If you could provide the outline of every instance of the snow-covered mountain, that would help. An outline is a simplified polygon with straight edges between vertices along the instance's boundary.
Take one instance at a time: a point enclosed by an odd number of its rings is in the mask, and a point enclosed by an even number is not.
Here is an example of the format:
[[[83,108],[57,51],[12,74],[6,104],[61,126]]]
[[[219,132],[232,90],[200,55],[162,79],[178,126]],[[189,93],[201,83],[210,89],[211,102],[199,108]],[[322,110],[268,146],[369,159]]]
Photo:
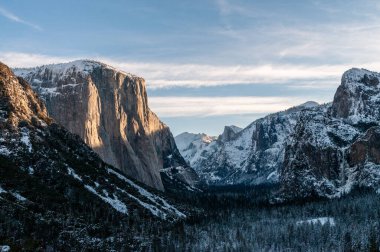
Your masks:
[[[42,239],[50,242],[60,250],[69,244],[80,244],[80,246],[98,250],[105,247],[106,241],[98,242],[103,235],[125,237],[122,233],[127,230],[131,219],[137,222],[156,220],[169,222],[187,217],[186,213],[162,196],[160,192],[143,185],[106,163],[82,141],[80,137],[71,133],[61,126],[57,124],[47,115],[47,111],[43,103],[25,80],[15,76],[7,66],[0,62],[0,210],[2,223],[7,223],[7,226],[2,225],[2,236],[11,237],[15,240],[22,241],[38,241]],[[101,247],[92,247],[96,244]]]
[[[205,148],[211,143],[217,140],[217,137],[215,137],[209,136],[203,133],[197,134],[185,132],[175,137],[176,144],[181,154],[190,165],[190,166],[194,167],[194,162],[196,162],[199,158]]]
[[[22,77],[31,83],[32,87],[40,96],[45,103],[50,116],[71,132],[78,135],[107,163],[119,169],[130,176],[150,186],[160,190],[185,189],[193,189],[199,180],[197,174],[186,163],[179,152],[169,128],[149,109],[145,83],[144,79],[128,73],[123,72],[103,63],[87,60],[80,60],[72,62],[24,69],[15,69],[15,74]]]
[[[349,192],[356,186],[369,187],[380,191],[380,74],[366,70],[353,68],[343,74],[341,84],[338,88],[332,103],[319,105],[314,102],[308,102],[285,111],[269,115],[255,121],[247,127],[239,132],[226,135],[225,133],[209,142],[205,142],[188,138],[177,138],[181,146],[180,150],[184,157],[207,183],[220,185],[233,184],[252,184],[279,183],[281,191],[278,195],[278,200],[284,200],[309,197],[336,197]]]
[[[282,193],[283,199],[292,198],[302,198],[312,196],[319,196],[336,197],[348,192],[355,186],[364,186],[379,190],[380,186],[380,105],[380,89],[379,84],[380,74],[366,70],[353,68],[344,73],[341,84],[338,88],[332,103],[302,113],[295,127],[294,133],[286,149],[284,168],[281,175]]]
[[[189,163],[208,184],[217,185],[242,184],[247,184],[254,185],[266,183],[277,183],[279,180],[279,172],[283,164],[285,149],[289,135],[293,133],[295,125],[301,112],[319,106],[314,102],[307,102],[307,103],[294,107],[284,111],[269,115],[255,121],[247,127],[243,129],[231,126],[226,126],[223,133],[217,138],[212,138],[212,141],[203,141],[211,138],[204,135],[191,135],[184,133],[176,137],[177,144],[181,153]]]

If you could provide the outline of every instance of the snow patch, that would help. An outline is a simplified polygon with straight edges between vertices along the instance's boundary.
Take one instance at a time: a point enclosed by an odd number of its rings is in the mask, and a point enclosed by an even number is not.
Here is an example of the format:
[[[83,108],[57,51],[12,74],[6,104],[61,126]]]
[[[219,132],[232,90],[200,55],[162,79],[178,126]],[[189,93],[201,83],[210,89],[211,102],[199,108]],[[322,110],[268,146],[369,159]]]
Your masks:
[[[72,176],[76,179],[82,182],[83,182],[81,177],[75,173],[75,172],[72,168],[68,167],[67,166],[68,174]]]
[[[34,174],[34,170],[33,167],[29,166],[28,168],[28,172],[31,176],[32,175]]]
[[[130,198],[134,199],[136,201],[142,206],[147,209],[154,215],[160,218],[165,219],[167,218],[167,214],[162,211],[155,206],[152,205],[142,201],[138,198],[132,195],[127,193]],[[125,193],[126,193],[124,190],[122,191]]]
[[[20,141],[28,148],[28,152],[32,152],[32,145],[30,141],[29,130],[28,130],[24,128],[23,128],[21,133],[22,135]]]
[[[11,152],[8,148],[4,146],[0,146],[0,155],[3,155],[8,156],[12,153]]]
[[[212,172],[209,174],[209,175],[208,179],[213,182],[216,181],[218,181],[222,179],[214,173],[216,173],[216,171]]]
[[[27,199],[18,193],[14,192],[9,192],[12,196],[14,196],[17,200],[22,201],[27,201]],[[8,193],[8,191],[4,190],[0,185],[0,194],[7,193]]]
[[[5,191],[0,185],[0,194],[3,193],[7,193],[6,189]]]
[[[279,179],[279,175],[277,171],[274,171],[272,172],[268,175],[266,179],[269,180],[273,180],[271,179],[278,180]]]
[[[27,199],[19,194],[20,193],[12,192],[11,193],[17,200],[22,201],[27,201]]]
[[[168,203],[167,201],[162,198],[155,195],[149,192],[143,188],[139,186],[124,176],[117,172],[112,169],[108,169],[108,173],[114,174],[115,175],[120,179],[126,182],[136,189],[140,194],[141,195],[145,197],[153,203],[159,205],[164,209],[168,211],[173,212],[178,216],[182,218],[186,218],[186,215],[181,212],[173,206]]]
[[[331,217],[320,217],[318,218],[313,218],[305,220],[299,221],[296,222],[296,225],[312,224],[314,225],[318,224],[323,225],[327,224],[331,226],[336,226],[335,219]]]
[[[6,245],[0,245],[0,252],[7,252],[11,251],[11,250],[10,246]]]
[[[72,87],[73,88],[83,83],[76,83],[74,84],[70,84],[62,85],[62,88],[68,87]]]
[[[128,210],[126,205],[118,199],[116,195],[113,194],[114,199],[108,196],[104,196],[100,194],[92,187],[88,185],[85,185],[85,188],[92,193],[100,198],[105,202],[112,206],[113,208],[119,212],[124,214],[128,214]]]

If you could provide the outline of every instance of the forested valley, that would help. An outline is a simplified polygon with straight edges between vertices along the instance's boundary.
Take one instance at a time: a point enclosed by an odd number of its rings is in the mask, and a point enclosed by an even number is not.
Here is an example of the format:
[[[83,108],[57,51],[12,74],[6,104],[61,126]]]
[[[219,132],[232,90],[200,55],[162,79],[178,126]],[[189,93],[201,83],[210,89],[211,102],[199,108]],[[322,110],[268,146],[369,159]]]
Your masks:
[[[198,214],[169,228],[157,229],[148,228],[143,236],[151,238],[149,242],[139,244],[142,250],[155,251],[378,251],[380,239],[380,196],[364,188],[356,188],[353,192],[338,199],[312,199],[307,202],[302,201],[283,204],[271,204],[268,196],[277,189],[269,186],[253,187],[235,187],[212,188],[207,192],[196,197],[182,197],[191,204],[199,209]]]

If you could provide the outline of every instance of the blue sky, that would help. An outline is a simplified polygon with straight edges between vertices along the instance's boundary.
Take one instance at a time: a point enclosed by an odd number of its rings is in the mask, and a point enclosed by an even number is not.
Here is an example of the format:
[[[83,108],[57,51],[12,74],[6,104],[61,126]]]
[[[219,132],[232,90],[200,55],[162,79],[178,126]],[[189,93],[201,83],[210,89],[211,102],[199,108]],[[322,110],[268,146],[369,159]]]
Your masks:
[[[184,1],[164,0],[159,1],[99,0],[54,1],[42,0],[10,0],[0,2],[0,60],[12,66],[30,66],[85,58],[100,60],[126,71],[142,76],[147,80],[150,107],[170,126],[175,135],[183,131],[202,132],[214,135],[220,134],[224,126],[233,124],[244,127],[258,117],[308,101],[327,102],[331,101],[344,71],[352,67],[362,67],[380,72],[380,2],[368,0],[361,1],[293,0],[283,1],[201,0]]]

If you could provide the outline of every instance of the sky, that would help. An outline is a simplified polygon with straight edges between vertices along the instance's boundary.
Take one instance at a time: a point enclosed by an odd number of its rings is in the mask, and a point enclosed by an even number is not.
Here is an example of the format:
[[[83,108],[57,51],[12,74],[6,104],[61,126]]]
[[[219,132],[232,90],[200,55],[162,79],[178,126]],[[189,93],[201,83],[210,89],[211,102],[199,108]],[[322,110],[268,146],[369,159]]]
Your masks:
[[[135,0],[70,0],[62,1],[40,0],[0,0],[0,61],[13,67],[24,67],[82,59],[92,59],[104,62],[146,79],[150,107],[171,129],[175,136],[183,131],[216,135],[221,134],[225,125],[246,126],[257,118],[312,100],[321,103],[331,102],[343,72],[353,67],[364,68],[380,72],[380,2],[373,0],[302,0],[253,0],[249,1],[239,0]]]

